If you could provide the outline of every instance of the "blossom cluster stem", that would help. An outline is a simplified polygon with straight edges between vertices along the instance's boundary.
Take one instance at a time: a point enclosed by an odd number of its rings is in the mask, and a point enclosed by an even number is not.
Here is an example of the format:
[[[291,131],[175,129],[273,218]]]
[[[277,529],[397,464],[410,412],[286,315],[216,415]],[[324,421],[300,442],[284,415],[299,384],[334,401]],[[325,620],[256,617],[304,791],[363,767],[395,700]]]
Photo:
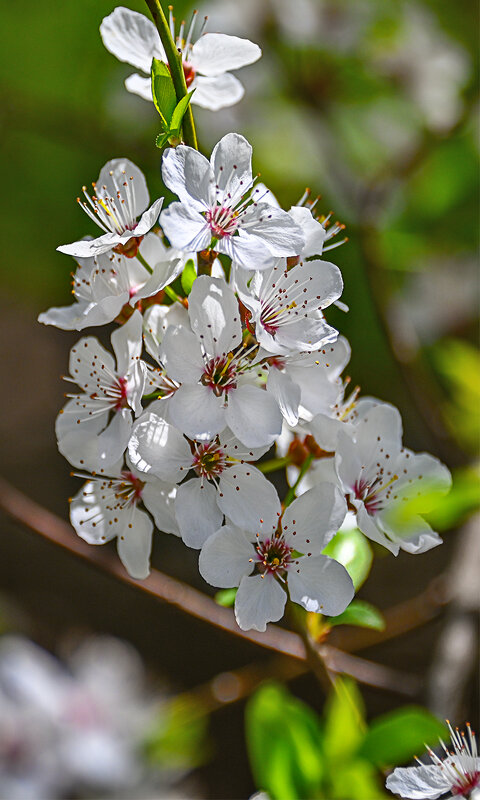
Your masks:
[[[277,471],[284,468],[288,466],[292,463],[289,455],[281,458],[276,458],[270,459],[262,463],[256,465],[259,470],[264,474],[266,474]]]
[[[151,267],[138,250],[136,256],[137,259],[144,267],[150,274],[153,274],[153,270]]]
[[[173,39],[167,19],[159,0],[145,0],[157,29],[168,60],[168,62],[178,103],[188,92],[183,67],[182,58],[182,54],[177,48]],[[189,105],[184,115],[182,124],[183,132],[183,139],[186,145],[190,146],[198,150],[198,145],[193,115],[190,105]]]
[[[304,476],[310,467],[314,457],[311,453],[305,460],[301,468],[298,476],[296,481],[289,489],[285,498],[284,503],[285,508],[289,506],[296,497],[296,490]]]

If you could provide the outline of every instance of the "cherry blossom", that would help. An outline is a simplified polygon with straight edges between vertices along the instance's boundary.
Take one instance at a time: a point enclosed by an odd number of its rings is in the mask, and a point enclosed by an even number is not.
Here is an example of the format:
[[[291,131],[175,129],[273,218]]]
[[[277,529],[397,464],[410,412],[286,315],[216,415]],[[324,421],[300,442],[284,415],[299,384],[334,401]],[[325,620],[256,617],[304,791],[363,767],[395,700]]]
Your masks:
[[[70,244],[59,246],[56,250],[76,257],[87,258],[108,252],[113,249],[129,257],[135,256],[142,239],[157,222],[164,198],[157,199],[149,208],[149,194],[144,175],[138,167],[126,158],[109,160],[102,169],[96,182],[92,184],[95,195],[89,196],[86,185],[82,188],[85,199],[77,198],[78,203],[89,217],[105,232],[96,239],[84,239]],[[138,215],[142,215],[138,222]]]
[[[86,327],[104,325],[114,320],[120,313],[126,304],[133,306],[142,305],[142,301],[156,294],[173,281],[183,269],[186,260],[185,255],[164,245],[159,235],[150,232],[144,238],[139,249],[140,254],[145,261],[152,266],[153,273],[149,273],[145,267],[136,257],[127,258],[122,254],[111,251],[87,258],[78,258],[78,266],[72,282],[75,301],[69,306],[50,309],[39,315],[38,321],[44,324],[51,325],[67,330],[82,330]]]
[[[82,476],[89,478],[82,488],[72,499],[70,505],[70,518],[72,525],[79,536],[90,544],[99,545],[116,538],[118,555],[128,573],[134,578],[141,580],[147,577],[150,571],[149,565],[152,542],[153,523],[149,515],[138,506],[142,503],[152,515],[158,528],[167,533],[179,534],[178,528],[173,511],[173,504],[176,492],[176,486],[139,473],[129,464],[126,469],[118,468],[110,470],[110,475],[103,475]]]
[[[347,510],[345,502],[339,490],[331,484],[324,484],[298,498],[282,513],[278,497],[274,503],[265,503],[264,515],[256,533],[248,533],[229,522],[208,538],[201,551],[199,561],[200,572],[207,582],[221,588],[239,587],[235,602],[235,617],[240,628],[264,631],[268,622],[278,621],[283,615],[287,598],[286,587],[292,601],[301,604],[306,610],[331,616],[341,614],[355,595],[351,577],[340,563],[322,554],[323,549],[341,526]]]
[[[228,426],[235,436],[248,448],[270,445],[281,431],[282,418],[278,405],[270,393],[257,386],[252,351],[243,347],[240,314],[236,296],[222,279],[201,276],[195,280],[189,298],[189,315],[191,330],[185,326],[168,327],[162,342],[162,358],[168,377],[180,385],[169,398],[169,421],[190,438],[205,441],[213,438]]]
[[[339,333],[327,324],[320,311],[333,303],[343,292],[343,283],[340,271],[333,263],[317,260],[302,262],[288,270],[286,259],[279,259],[270,270],[255,272],[248,284],[241,288],[237,286],[239,297],[251,314],[251,323],[255,325],[255,335],[261,346],[271,353],[282,354],[318,349],[337,338]]]
[[[181,145],[175,149],[169,148],[163,156],[162,173],[165,185],[179,196],[180,202],[173,202],[161,215],[161,223],[167,236],[174,247],[186,250],[201,251],[209,247],[232,258],[240,267],[251,269],[267,269],[273,265],[273,256],[293,256],[300,252],[304,243],[302,231],[287,213],[262,201],[262,192],[257,189],[252,192],[253,183],[251,167],[252,148],[245,138],[234,132],[223,137],[213,150],[210,162],[195,149]]]
[[[99,344],[98,340],[92,337],[82,338],[72,349],[70,355],[70,381],[78,384],[84,393],[79,395],[70,395],[70,399],[57,418],[56,429],[59,450],[74,466],[95,470],[105,469],[119,460],[126,449],[132,426],[132,411],[137,415],[142,412],[141,398],[144,391],[147,370],[146,365],[140,358],[142,343],[142,316],[136,310],[127,323],[111,334],[111,342],[116,358],[116,367],[112,355]]]
[[[128,448],[130,461],[139,472],[155,476],[166,481],[177,482],[183,479],[191,469],[196,475],[180,485],[176,494],[175,511],[181,536],[188,546],[200,548],[207,538],[221,526],[224,514],[236,524],[251,532],[257,530],[265,506],[276,498],[275,488],[251,462],[256,460],[266,452],[268,445],[261,448],[247,449],[227,430],[210,442],[188,442],[179,431],[153,412],[147,411],[135,422]]]
[[[335,465],[340,484],[348,497],[349,503],[356,512],[358,527],[366,536],[383,545],[396,555],[402,549],[412,553],[421,553],[441,543],[441,538],[431,528],[419,513],[429,511],[435,504],[439,495],[448,491],[451,484],[451,477],[447,468],[437,459],[426,453],[416,454],[402,446],[402,425],[399,411],[390,404],[376,404],[359,420],[350,433],[343,429],[338,432],[336,448]]]
[[[386,786],[391,792],[413,800],[435,800],[450,791],[450,797],[464,797],[473,800],[480,798],[480,760],[478,756],[475,738],[467,722],[467,735],[447,723],[450,733],[453,750],[449,751],[445,744],[441,742],[444,753],[443,758],[437,755],[432,749],[428,748],[428,752],[432,763],[424,764],[418,758],[419,766],[404,768],[397,768],[387,777]]]
[[[261,57],[261,49],[249,40],[218,33],[203,33],[204,25],[197,40],[193,41],[196,24],[196,11],[186,36],[183,22],[177,38],[175,34],[173,17],[170,11],[170,28],[178,50],[182,51],[183,67],[187,86],[190,91],[195,89],[191,103],[213,111],[235,104],[243,97],[244,89],[239,80],[228,72],[255,62]],[[143,15],[124,7],[119,7],[101,21],[100,32],[105,48],[120,60],[130,64],[149,76],[153,57],[167,63],[168,62],[157,31],[153,23]],[[152,100],[151,83],[150,78],[134,73],[124,82],[127,89],[147,100]]]

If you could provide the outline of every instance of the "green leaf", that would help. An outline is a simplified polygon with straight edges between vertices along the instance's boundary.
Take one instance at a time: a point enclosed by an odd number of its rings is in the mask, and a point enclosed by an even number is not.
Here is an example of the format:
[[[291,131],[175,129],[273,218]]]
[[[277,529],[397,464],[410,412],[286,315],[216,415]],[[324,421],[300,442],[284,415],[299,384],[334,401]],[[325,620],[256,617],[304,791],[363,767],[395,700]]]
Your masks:
[[[157,719],[144,742],[144,747],[147,758],[152,763],[162,764],[169,768],[194,768],[204,763],[208,756],[207,728],[208,724],[208,715],[203,705],[197,700],[188,695],[180,695],[160,708]]]
[[[423,752],[426,745],[432,745],[438,742],[439,737],[444,737],[447,733],[445,726],[434,716],[422,707],[409,706],[378,718],[373,721],[358,754],[382,769],[388,767],[395,766],[410,761],[414,756]]]
[[[480,507],[480,475],[477,467],[467,467],[453,471],[453,485],[449,494],[439,499],[435,507],[425,517],[429,524],[437,531],[443,531],[451,529],[461,524]]]
[[[221,590],[216,593],[214,598],[216,603],[222,606],[227,607],[231,607],[234,605],[235,599],[238,589],[236,588],[227,589]]]
[[[192,259],[188,259],[181,275],[181,285],[184,292],[187,298],[190,293],[193,283],[197,276],[194,262]],[[236,590],[225,590],[228,592],[237,591]],[[217,596],[223,593],[218,591]]]
[[[165,132],[167,133],[162,133],[157,135],[155,142],[156,146],[160,149],[161,149],[167,144],[169,136],[169,132]]]
[[[169,69],[165,63],[153,57],[151,71],[152,93],[155,106],[161,118],[164,128],[166,132],[170,130],[171,119],[177,103],[175,90]]]
[[[357,590],[365,581],[369,573],[373,559],[373,555],[372,550],[366,538],[356,527],[350,530],[338,532],[323,551],[324,554],[333,558],[341,563],[346,569],[350,575]]]
[[[179,101],[174,110],[170,122],[171,130],[177,132],[180,130],[183,118],[185,114],[195,89],[194,89],[186,95]]]
[[[364,717],[363,699],[354,681],[347,679],[337,679],[334,690],[328,698],[326,706],[326,718],[324,730],[324,750],[327,763],[337,761],[344,763],[357,751],[364,738],[366,727]]]
[[[330,769],[329,776],[331,790],[327,796],[332,799],[347,800],[382,800],[392,799],[391,794],[387,795],[381,787],[377,769],[366,760],[355,759],[342,764],[340,768]]]
[[[309,707],[295,698],[282,685],[270,683],[262,686],[248,702],[245,715],[247,744],[252,771],[257,785],[269,793],[272,800],[298,800],[318,796],[324,769],[321,750],[321,731],[318,717]]]
[[[376,630],[384,630],[385,626],[385,621],[382,615],[376,607],[364,601],[358,600],[353,600],[343,613],[337,616],[328,619],[328,624],[332,626],[339,625],[352,625],[375,629]]]

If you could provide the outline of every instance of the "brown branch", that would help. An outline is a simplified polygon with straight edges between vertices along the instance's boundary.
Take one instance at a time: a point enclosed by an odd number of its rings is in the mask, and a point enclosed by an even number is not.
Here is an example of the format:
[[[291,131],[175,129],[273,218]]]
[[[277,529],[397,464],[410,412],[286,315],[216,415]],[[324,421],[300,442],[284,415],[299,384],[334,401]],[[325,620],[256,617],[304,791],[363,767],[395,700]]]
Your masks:
[[[300,662],[294,669],[297,675],[307,670],[305,645],[297,634],[271,624],[264,633],[242,630],[237,626],[232,610],[217,605],[214,600],[201,592],[155,569],[143,583],[129,576],[113,553],[86,544],[76,535],[70,525],[0,478],[0,508],[13,519],[41,536],[49,542],[61,547],[89,564],[121,581],[142,591],[226,632]],[[361,683],[412,696],[417,693],[419,686],[417,679],[355,656],[349,655],[333,647],[324,645],[320,653],[330,671],[347,673]]]

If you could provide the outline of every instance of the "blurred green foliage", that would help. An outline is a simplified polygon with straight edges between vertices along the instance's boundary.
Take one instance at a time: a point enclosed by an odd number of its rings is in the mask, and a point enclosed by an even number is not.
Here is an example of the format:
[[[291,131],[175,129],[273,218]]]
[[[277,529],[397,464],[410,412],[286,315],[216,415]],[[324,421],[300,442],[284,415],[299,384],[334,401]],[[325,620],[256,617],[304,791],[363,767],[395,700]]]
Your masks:
[[[338,679],[327,701],[323,719],[319,718],[307,705],[291,695],[285,687],[274,683],[263,684],[249,702],[246,711],[246,735],[251,767],[257,787],[267,792],[272,800],[359,800],[389,797],[383,789],[381,771],[411,760],[416,753],[424,750],[425,744],[436,745],[439,737],[445,735],[445,727],[431,714],[421,707],[409,706],[377,718],[370,723],[366,722],[362,698],[354,682],[348,679]]]

